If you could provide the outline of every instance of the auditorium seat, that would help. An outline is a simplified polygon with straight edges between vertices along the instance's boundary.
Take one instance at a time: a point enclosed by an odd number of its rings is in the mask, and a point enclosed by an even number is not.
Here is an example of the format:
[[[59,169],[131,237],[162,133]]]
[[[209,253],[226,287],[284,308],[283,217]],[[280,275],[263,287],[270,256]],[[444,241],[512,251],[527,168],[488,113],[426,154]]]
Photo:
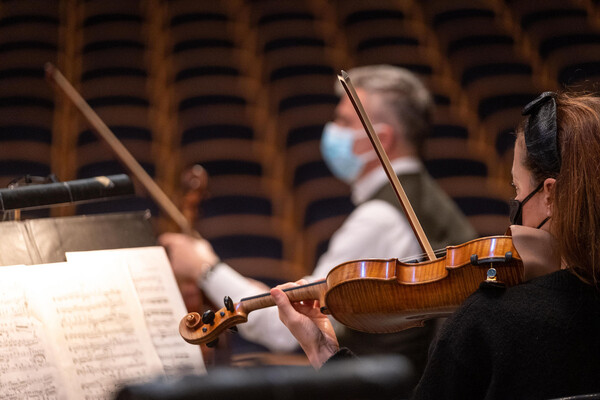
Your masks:
[[[338,14],[338,19],[349,49],[357,65],[390,64],[404,67],[422,76],[427,76],[440,73],[441,65],[439,55],[430,45],[430,36],[428,28],[419,21],[411,17],[398,3],[388,2],[336,2]]]
[[[483,79],[497,80],[523,76],[531,78],[532,68],[528,59],[515,50],[515,40],[501,18],[487,2],[483,1],[471,3],[430,1],[425,4],[429,19],[454,72],[462,87],[468,90]]]
[[[544,89],[534,62],[518,45],[502,7],[490,0],[448,2],[432,0],[424,3],[423,8],[439,39],[455,76],[460,83],[470,111],[480,122],[480,127],[474,135],[488,145],[495,145],[505,140],[505,133],[521,121],[520,109]],[[506,151],[505,145],[498,145],[498,156],[502,157]]]
[[[320,139],[320,134],[325,123],[332,120],[335,108],[339,99],[334,93],[334,84],[338,84],[335,76],[329,80],[330,93],[326,96],[321,97],[321,102],[305,101],[303,105],[299,98],[296,102],[289,101],[279,112],[277,118],[277,125],[280,136],[282,135],[280,144],[285,144],[288,148],[294,145],[313,139]]]
[[[334,108],[338,101],[334,88],[337,73],[343,64],[343,55],[336,46],[336,25],[324,16],[324,11],[307,2],[287,1],[261,1],[249,3],[250,26],[256,30],[257,36],[255,44],[256,54],[261,61],[261,78],[266,85],[270,113],[274,116],[275,145],[284,155],[283,185],[292,193],[293,203],[292,219],[297,233],[301,234],[305,227],[303,223],[307,202],[299,198],[300,193],[294,189],[303,182],[307,187],[324,177],[329,182],[337,183],[321,159],[319,144],[323,125],[332,118]],[[314,264],[305,261],[314,256],[306,253],[306,240],[300,235],[294,243],[296,249],[295,262],[305,268],[301,275],[310,272]],[[316,193],[316,198],[324,200],[331,199],[331,185],[326,185],[323,191]],[[323,209],[325,219],[335,214],[329,209]]]
[[[590,15],[584,2],[566,0],[562,1],[550,0],[542,2],[528,2],[506,1],[510,8],[533,47],[538,53],[545,65],[549,78],[563,86],[578,90],[588,89],[598,91],[597,83],[600,76],[600,32],[595,15]]]
[[[484,189],[479,192],[468,196],[453,197],[453,199],[466,216],[470,223],[477,232],[478,236],[482,236],[504,235],[510,223],[508,217],[509,211],[508,200],[488,193]]]
[[[288,212],[289,202],[286,198],[286,193],[277,180],[261,176],[241,175],[225,175],[213,174],[208,177],[208,183],[206,193],[200,205],[199,211],[202,219],[221,216],[229,214],[244,214],[282,217]]]
[[[248,3],[248,15],[250,26],[257,29],[256,46],[258,52],[267,52],[278,48],[298,45],[319,46],[328,40],[327,36],[333,33],[334,26],[317,14],[308,2],[288,0],[262,0]]]
[[[276,166],[274,150],[271,147],[263,145],[257,141],[250,141],[242,139],[215,139],[198,142],[188,143],[180,149],[180,161],[181,165],[201,164],[206,170],[210,176],[253,176],[258,177],[263,176],[268,177],[273,176],[273,170]]]
[[[291,228],[285,222],[286,207],[290,204],[286,199],[284,190],[275,180],[259,176],[225,174],[211,173],[210,163],[202,163],[209,175],[206,194],[199,206],[199,219],[197,223],[197,230],[212,243],[220,257],[231,261],[231,265],[243,274],[265,281],[281,283],[285,276],[290,278],[293,273],[291,260],[292,254],[289,246],[293,244]]]
[[[453,200],[465,215],[479,236],[484,236],[504,234],[509,224],[508,213],[508,201],[511,195],[506,195],[510,190],[501,191],[494,187],[488,177],[480,176],[450,176],[443,178],[438,178],[436,181],[440,186]]]
[[[291,108],[331,102],[333,94],[333,82],[340,57],[339,53],[330,42],[336,27],[315,14],[306,2],[280,1],[265,1],[250,5],[249,9],[251,26],[256,30],[257,34],[255,43],[256,53],[262,63],[261,80],[267,84],[269,110],[275,115]]]
[[[193,49],[211,48],[232,49],[239,47],[236,42],[235,37],[237,30],[241,28],[231,16],[227,6],[220,2],[200,2],[178,1],[168,1],[165,8],[167,13],[169,46],[174,53],[184,52]]]
[[[579,1],[563,0],[553,0],[530,2],[525,2],[506,0],[506,3],[523,30],[528,34],[530,39],[536,47],[541,45],[546,38],[561,36],[583,30],[590,23],[590,16],[584,3]]]
[[[319,255],[326,249],[326,243],[354,207],[350,200],[350,187],[333,176],[324,161],[320,157],[313,160],[308,159],[299,163],[294,169],[294,173],[292,177],[292,189],[294,209],[293,215],[295,224],[302,233],[303,237],[303,247],[299,252],[303,260],[300,264],[306,269],[305,273],[311,272]],[[300,149],[302,145],[296,147]]]
[[[252,75],[249,71],[256,68],[252,63],[252,57],[247,49],[236,47],[221,46],[216,43],[192,42],[187,43],[183,42],[174,43],[169,56],[174,73],[174,80],[180,80],[189,74],[196,75],[210,75],[208,74],[237,76]]]
[[[480,235],[503,234],[508,226],[508,196],[504,195],[511,189],[507,186],[506,191],[498,191],[491,183],[490,177],[491,175],[487,160],[494,154],[493,150],[459,137],[452,138],[446,137],[442,138],[433,138],[427,141],[424,154],[425,166],[441,187],[457,204]]]
[[[597,31],[589,31],[582,34],[568,35],[570,36],[559,38],[553,38],[545,41],[546,66],[548,67],[550,76],[562,86],[575,90],[586,90],[598,92],[598,83],[600,79],[600,30]],[[568,46],[564,45],[568,42]]]
[[[294,206],[297,210],[296,214],[297,224],[306,228],[315,223],[330,216],[347,215],[352,208],[350,200],[350,189],[348,185],[343,183],[339,180],[332,177],[327,169],[323,169],[324,176],[320,177],[315,176],[310,179],[298,183],[294,191]],[[323,205],[323,209],[319,209],[319,204]],[[328,168],[324,164],[322,167]]]
[[[320,140],[312,140],[299,143],[287,149],[285,156],[285,160],[286,164],[283,178],[286,186],[293,188],[311,179],[318,178],[331,175],[322,158],[320,150]]]
[[[409,18],[413,16],[414,10],[414,2],[410,0],[382,0],[375,2],[367,2],[360,0],[334,0],[333,2],[336,12],[337,23],[341,26],[350,26],[361,21],[372,20],[386,20],[387,26],[391,23],[400,21],[405,18]]]
[[[218,255],[235,269],[243,275],[257,279],[269,284],[278,284],[299,278],[298,272],[294,270],[293,265],[289,260],[293,258],[288,245],[293,243],[290,228],[279,218],[267,215],[247,214],[226,214],[201,220],[199,224],[199,230],[202,236],[209,240]]]
[[[324,124],[332,118],[335,105],[332,98],[331,104],[316,105],[300,107],[290,110],[280,115],[280,133],[287,132],[287,137],[285,155],[285,171],[283,177],[284,185],[291,191],[294,201],[294,224],[300,232],[304,232],[302,250],[298,252],[303,258],[302,264],[307,270],[307,274],[314,265],[318,244],[327,239],[339,225],[351,210],[352,206],[349,200],[349,187],[334,177],[322,158],[320,150],[320,140]],[[320,231],[314,228],[317,225],[323,227]]]
[[[433,115],[432,128],[428,138],[428,140],[432,140],[442,138],[456,138],[466,140],[473,139],[469,131],[470,129],[469,122],[461,116],[461,110],[449,101],[443,103],[439,101],[436,103]]]
[[[80,93],[103,121],[151,177],[156,176],[156,150],[153,146],[153,130],[151,126],[150,114],[152,107],[148,92],[147,49],[144,33],[145,19],[139,2],[105,1],[95,0],[79,4],[81,19],[78,27],[82,40],[79,54],[81,62]],[[129,173],[111,149],[91,131],[87,121],[80,117],[77,140],[73,142],[76,147],[76,179],[108,174]],[[155,218],[159,212],[158,207],[141,186],[136,183],[136,198],[118,199],[110,202],[78,205],[76,213],[98,213],[150,209]]]
[[[443,178],[455,176],[471,176],[486,177],[488,174],[488,168],[485,161],[488,156],[487,152],[475,153],[475,143],[459,138],[433,138],[426,141],[423,156],[424,161],[431,175],[435,178]]]
[[[172,65],[168,82],[173,89],[173,101],[177,116],[177,131],[176,146],[180,167],[197,163],[204,167],[208,175],[207,196],[200,205],[200,218],[197,223],[199,232],[209,240],[221,258],[243,274],[260,280],[270,285],[296,278],[291,260],[292,254],[288,248],[293,232],[286,224],[283,189],[274,177],[280,164],[273,144],[267,140],[266,133],[268,129],[264,101],[266,89],[260,80],[260,63],[250,42],[254,35],[244,33],[248,23],[249,8],[241,3],[175,1],[168,3],[170,44],[167,49]]]
[[[195,76],[212,74],[216,75],[247,76],[247,72],[256,68],[247,50],[238,44],[237,37],[242,35],[243,27],[236,19],[234,3],[174,1],[169,1],[166,5],[165,9],[168,14],[168,33],[169,42],[167,47],[173,62],[174,79],[178,81],[187,78],[189,74]]]
[[[203,60],[199,59],[197,65],[192,65],[190,61],[184,69],[174,71],[172,83],[175,104],[178,115],[178,132],[179,140],[183,146],[198,141],[222,138],[232,138],[252,140],[262,140],[264,135],[263,129],[255,129],[256,125],[261,126],[259,97],[261,88],[257,80],[247,75],[242,75],[236,66],[210,65],[202,64]],[[186,52],[179,55],[183,58]]]
[[[201,147],[203,141],[216,142],[221,139],[238,141],[246,140],[248,146],[252,146],[252,141],[262,141],[264,134],[263,124],[264,114],[260,101],[262,89],[259,82],[255,77],[255,64],[253,56],[239,41],[240,31],[243,27],[236,18],[239,8],[234,3],[173,1],[167,4],[169,19],[168,31],[170,38],[168,49],[173,68],[168,79],[173,91],[178,123],[176,140],[187,155],[189,147]],[[184,157],[184,162],[188,162],[188,157]]]
[[[317,103],[315,104],[324,103],[328,104],[337,101],[334,94],[334,83],[338,72],[326,62],[311,64],[308,62],[305,64],[291,65],[278,68],[272,71],[269,77],[269,86],[268,84],[270,109],[276,112],[288,110],[305,98],[304,104]]]
[[[0,9],[0,160],[0,187],[4,188],[11,180],[27,175],[47,177],[52,171],[51,148],[54,105],[54,93],[45,80],[43,67],[46,62],[55,62],[58,56],[59,8],[57,3],[32,0],[4,2]]]
[[[0,187],[4,187],[11,180],[28,174],[38,176],[46,176],[51,173],[52,166],[51,154],[52,126],[53,106],[52,102],[43,104],[32,101],[15,102],[5,98],[0,100],[9,100],[0,104],[0,158],[4,165],[0,170]]]
[[[181,142],[185,142],[222,137],[234,137],[260,140],[261,136],[254,129],[253,113],[258,109],[256,95],[260,88],[259,83],[255,80],[246,77],[211,74],[204,75],[199,70],[197,75],[189,75],[184,79],[180,79],[174,82],[174,96],[179,112],[184,117],[180,119]],[[187,118],[188,114],[191,118]]]
[[[335,104],[325,104],[300,107],[288,111],[281,115],[279,121],[280,133],[288,135],[285,144],[285,167],[283,175],[283,183],[293,195],[295,200],[294,213],[294,219],[299,233],[310,224],[305,224],[305,216],[310,203],[319,199],[328,199],[339,196],[340,188],[348,193],[348,188],[333,177],[330,171],[323,161],[320,150],[320,142],[323,126],[327,121],[331,120]],[[335,217],[338,213],[332,211],[331,216]],[[310,190],[314,187],[319,187],[314,192]],[[308,199],[306,195],[315,196]],[[329,182],[324,184],[318,182]]]
[[[172,39],[175,43],[180,43],[185,41],[207,39],[211,38],[216,39],[228,37],[233,34],[236,28],[234,21],[231,20],[225,7],[220,2],[193,2],[175,1],[168,4],[170,32]]]
[[[312,273],[317,262],[320,256],[327,251],[330,240],[332,236],[339,228],[347,217],[347,214],[337,215],[333,214],[325,218],[320,220],[305,228],[302,235],[302,247],[298,252],[304,255],[300,264],[304,269],[304,275]]]

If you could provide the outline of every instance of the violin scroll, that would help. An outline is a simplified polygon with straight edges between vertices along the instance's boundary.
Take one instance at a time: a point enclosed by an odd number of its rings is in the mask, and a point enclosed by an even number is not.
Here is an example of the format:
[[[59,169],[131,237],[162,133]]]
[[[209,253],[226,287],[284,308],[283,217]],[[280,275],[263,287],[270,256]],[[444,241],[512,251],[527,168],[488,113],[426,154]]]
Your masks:
[[[234,328],[238,324],[247,322],[247,314],[239,304],[225,304],[227,305],[216,312],[210,310],[205,312],[202,316],[196,312],[189,312],[181,321],[179,327],[179,331],[183,339],[190,344],[215,344],[221,334],[228,328]],[[228,307],[231,307],[231,311]]]
[[[185,341],[192,344],[205,344],[209,345],[217,340],[219,335],[227,329],[237,330],[236,325],[247,322],[249,313],[254,310],[270,307],[275,305],[274,301],[269,292],[241,299],[238,303],[234,303],[229,296],[225,296],[224,301],[225,306],[215,313],[211,311],[204,313],[202,317],[197,312],[192,312],[186,315],[181,321],[179,327],[180,334]],[[326,279],[293,288],[283,289],[291,301],[297,301],[321,299],[327,287]]]

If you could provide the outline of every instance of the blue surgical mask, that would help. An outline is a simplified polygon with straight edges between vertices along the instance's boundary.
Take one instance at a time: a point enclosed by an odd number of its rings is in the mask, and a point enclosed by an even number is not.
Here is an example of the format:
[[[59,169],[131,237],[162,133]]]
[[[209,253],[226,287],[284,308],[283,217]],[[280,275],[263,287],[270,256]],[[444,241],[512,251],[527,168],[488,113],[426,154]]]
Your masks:
[[[320,147],[323,158],[325,162],[331,171],[337,178],[349,184],[353,183],[362,172],[366,163],[374,158],[374,154],[370,152],[365,156],[357,156],[353,151],[355,141],[359,134],[364,134],[364,132],[340,126],[332,122],[325,124],[321,141]]]

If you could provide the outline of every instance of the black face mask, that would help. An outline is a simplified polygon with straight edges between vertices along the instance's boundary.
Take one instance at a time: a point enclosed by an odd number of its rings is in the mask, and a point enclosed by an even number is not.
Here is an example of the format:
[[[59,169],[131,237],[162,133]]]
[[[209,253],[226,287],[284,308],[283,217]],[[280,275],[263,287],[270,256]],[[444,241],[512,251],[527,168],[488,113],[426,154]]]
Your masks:
[[[509,201],[510,214],[509,215],[511,225],[522,225],[522,208],[524,204],[528,201],[538,192],[543,188],[544,182],[543,180],[532,192],[521,201],[513,199]],[[537,227],[538,229],[545,224],[550,217],[544,219],[541,224]]]

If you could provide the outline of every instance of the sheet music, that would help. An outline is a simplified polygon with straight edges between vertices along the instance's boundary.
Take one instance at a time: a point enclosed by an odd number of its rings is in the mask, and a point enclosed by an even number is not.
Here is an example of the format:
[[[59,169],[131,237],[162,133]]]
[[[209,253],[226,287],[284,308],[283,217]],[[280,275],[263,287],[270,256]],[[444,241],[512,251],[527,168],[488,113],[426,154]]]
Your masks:
[[[17,270],[24,266],[2,267],[3,273],[0,280],[0,333],[0,393],[3,399],[21,399],[25,398],[46,399],[67,399],[67,393],[57,367],[57,362],[44,331],[43,323],[36,318],[29,305],[26,287],[18,273],[10,273],[11,269]],[[38,379],[30,379],[33,375]]]
[[[185,374],[197,374],[206,372],[199,347],[188,344],[181,337],[178,330],[180,320],[187,312],[163,247],[150,247],[65,253],[68,261],[76,261],[93,260],[104,265],[114,264],[116,262],[123,262],[128,265],[145,317],[147,327],[166,374],[169,377]]]
[[[127,268],[118,264],[96,267],[82,263],[71,262],[53,264],[0,268],[0,281],[5,285],[12,285],[11,293],[5,289],[4,296],[13,295],[12,301],[2,298],[2,311],[12,315],[1,327],[1,334],[20,345],[16,347],[31,363],[21,362],[22,370],[14,371],[11,383],[13,392],[29,390],[30,397],[22,393],[14,398],[67,399],[110,399],[121,383],[149,379],[164,372],[146,328],[142,310]],[[44,392],[31,393],[39,386],[50,388]],[[4,399],[8,391],[3,386],[0,390]]]

